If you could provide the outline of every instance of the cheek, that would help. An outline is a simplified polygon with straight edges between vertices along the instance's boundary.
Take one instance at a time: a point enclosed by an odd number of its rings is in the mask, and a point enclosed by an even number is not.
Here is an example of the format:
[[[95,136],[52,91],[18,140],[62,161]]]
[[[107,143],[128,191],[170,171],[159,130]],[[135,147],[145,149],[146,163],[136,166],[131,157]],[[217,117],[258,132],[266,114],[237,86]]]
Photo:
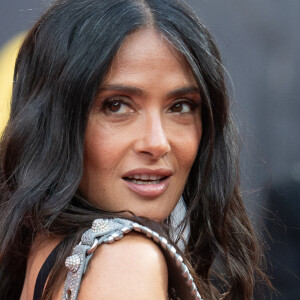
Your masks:
[[[180,165],[180,169],[185,173],[186,177],[192,166],[197,155],[198,150],[202,135],[202,125],[200,120],[193,126],[191,126],[187,129],[178,132],[174,137],[174,148],[177,153],[177,158]]]
[[[90,198],[94,198],[92,196],[99,187],[99,183],[104,182],[106,177],[107,178],[110,176],[109,171],[113,169],[112,162],[116,161],[116,147],[113,147],[113,142],[112,137],[114,136],[110,134],[106,134],[101,125],[96,121],[90,119],[88,125],[86,129],[84,147],[84,166],[82,179],[79,188],[85,194]]]
[[[87,128],[85,136],[84,153],[84,168],[96,168],[99,172],[103,169],[111,169],[113,164],[118,162],[118,156],[121,148],[116,145],[120,145],[120,136],[108,126],[103,126],[103,124],[96,119],[95,120],[91,119]]]
[[[109,149],[112,149],[110,145],[110,141],[104,138],[99,136],[96,134],[87,134],[86,141],[85,139],[84,158],[84,166],[85,172],[89,173],[94,171],[101,172],[101,170],[107,168],[106,163],[107,164],[112,160],[109,160]],[[96,175],[98,174],[93,174]]]
[[[188,172],[189,173],[192,166],[194,162],[197,155],[199,144],[200,140],[196,139],[189,139],[191,140],[186,141],[185,145],[186,145],[182,150],[182,154],[181,156],[182,158],[181,165],[187,177]]]

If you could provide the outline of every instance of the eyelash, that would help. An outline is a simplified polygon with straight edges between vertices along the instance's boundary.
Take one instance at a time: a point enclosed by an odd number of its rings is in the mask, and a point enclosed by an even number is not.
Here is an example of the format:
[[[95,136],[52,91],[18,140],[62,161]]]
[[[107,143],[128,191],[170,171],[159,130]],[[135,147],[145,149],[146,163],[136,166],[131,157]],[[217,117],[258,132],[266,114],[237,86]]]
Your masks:
[[[178,100],[174,102],[176,103],[172,103],[171,107],[168,110],[168,111],[172,108],[179,104],[183,105],[185,104],[189,106],[190,111],[188,112],[172,112],[174,113],[184,115],[182,114],[186,114],[191,113],[195,111],[199,105],[198,103],[192,100],[183,98]]]
[[[101,110],[108,114],[118,117],[126,116],[132,112],[124,113],[114,112],[109,109],[109,105],[113,104],[114,103],[119,103],[120,105],[124,105],[128,106],[129,109],[134,110],[132,107],[131,103],[127,99],[127,97],[118,96],[114,97],[111,97],[104,100]],[[189,107],[189,112],[169,112],[174,114],[183,115],[188,114],[193,112],[198,108],[200,104],[197,102],[193,100],[185,98],[184,98],[176,100],[168,109],[168,112],[177,105],[180,104],[182,105],[187,104]]]
[[[118,96],[117,97],[113,97],[105,99],[102,106],[102,112],[103,110],[106,114],[119,115],[124,115],[124,113],[121,113],[109,111],[109,105],[113,104],[114,103],[120,103],[121,105],[125,105],[129,107],[131,109],[133,109],[131,105],[127,99],[126,101],[126,97]]]

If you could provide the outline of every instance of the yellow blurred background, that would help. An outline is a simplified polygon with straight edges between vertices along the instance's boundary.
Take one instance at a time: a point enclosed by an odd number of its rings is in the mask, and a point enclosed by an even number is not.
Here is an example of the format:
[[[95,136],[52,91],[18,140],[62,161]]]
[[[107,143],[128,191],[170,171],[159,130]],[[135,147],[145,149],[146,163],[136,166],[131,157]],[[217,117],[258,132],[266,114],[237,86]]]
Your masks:
[[[15,62],[18,52],[20,46],[24,38],[25,34],[26,33],[22,33],[9,40],[0,51],[0,137],[2,134],[4,129],[7,122],[9,116],[11,95],[12,93],[13,77]]]

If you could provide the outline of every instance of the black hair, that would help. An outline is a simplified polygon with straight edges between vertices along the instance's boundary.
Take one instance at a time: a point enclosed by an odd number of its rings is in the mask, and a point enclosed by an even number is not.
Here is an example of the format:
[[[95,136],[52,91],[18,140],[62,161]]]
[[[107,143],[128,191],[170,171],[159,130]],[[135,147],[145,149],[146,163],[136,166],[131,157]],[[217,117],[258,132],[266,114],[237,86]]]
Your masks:
[[[198,83],[203,103],[202,115],[203,133],[197,156],[190,173],[183,194],[187,209],[183,225],[190,224],[190,236],[185,255],[189,259],[199,289],[205,299],[219,299],[223,293],[224,299],[252,299],[256,275],[265,276],[259,268],[259,248],[240,195],[237,139],[229,111],[229,100],[224,81],[224,70],[216,44],[208,31],[195,14],[183,2],[175,0],[62,0],[54,3],[29,32],[21,48],[16,62],[10,119],[3,135],[0,148],[1,169],[0,256],[0,299],[17,299],[20,295],[25,275],[26,263],[33,240],[39,232],[67,237],[61,251],[61,257],[56,263],[50,276],[44,298],[50,299],[56,287],[64,280],[63,261],[78,241],[80,236],[97,217],[112,217],[113,213],[101,211],[90,204],[77,191],[83,171],[83,150],[85,129],[90,109],[101,83],[115,55],[126,37],[138,29],[151,27],[164,36],[186,59]]]

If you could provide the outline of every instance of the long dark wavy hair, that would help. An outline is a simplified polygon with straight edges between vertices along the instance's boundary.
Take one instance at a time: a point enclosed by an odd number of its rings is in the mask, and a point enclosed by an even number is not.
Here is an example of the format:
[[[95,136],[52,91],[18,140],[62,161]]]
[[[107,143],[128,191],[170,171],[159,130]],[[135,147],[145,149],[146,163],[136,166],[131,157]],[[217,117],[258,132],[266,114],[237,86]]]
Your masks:
[[[190,236],[184,255],[188,260],[199,289],[204,299],[252,299],[255,280],[264,276],[259,263],[261,256],[252,226],[246,214],[239,190],[238,144],[229,110],[229,100],[224,81],[224,70],[217,47],[211,35],[195,14],[182,2],[175,0],[62,0],[54,3],[29,32],[21,48],[16,62],[10,119],[1,140],[0,150],[1,168],[0,195],[1,199],[0,224],[0,299],[18,299],[22,289],[30,247],[38,232],[65,237],[58,259],[51,273],[43,298],[48,300],[62,283],[66,275],[63,264],[84,231],[90,227],[93,220],[100,217],[111,217],[116,214],[99,210],[91,205],[77,191],[83,173],[83,151],[85,129],[90,109],[102,80],[106,74],[114,56],[127,36],[136,30],[145,27],[152,27],[165,37],[175,48],[183,54],[197,80],[203,102],[202,116],[203,134],[197,156],[188,178],[183,195],[187,211],[182,225],[190,225]],[[149,224],[159,230],[159,224]]]

